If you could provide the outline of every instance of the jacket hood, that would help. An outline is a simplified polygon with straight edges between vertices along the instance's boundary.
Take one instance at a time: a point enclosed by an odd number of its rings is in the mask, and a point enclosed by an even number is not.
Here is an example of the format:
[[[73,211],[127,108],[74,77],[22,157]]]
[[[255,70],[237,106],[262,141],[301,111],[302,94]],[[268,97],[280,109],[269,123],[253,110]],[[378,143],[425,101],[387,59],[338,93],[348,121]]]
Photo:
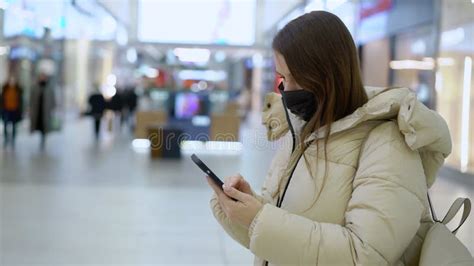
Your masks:
[[[331,124],[331,128],[330,135],[353,128],[362,123],[367,121],[378,120],[393,120],[397,121],[399,129],[404,138],[407,145],[410,149],[418,151],[421,157],[427,181],[429,188],[434,182],[436,177],[436,173],[443,164],[446,157],[451,153],[452,145],[449,130],[445,121],[439,114],[427,107],[417,100],[415,93],[406,88],[390,88],[366,87],[366,91],[369,98],[368,102],[359,108],[353,113]],[[262,116],[264,125],[267,129],[267,136],[269,140],[275,140],[280,138],[287,132],[289,128],[280,94],[271,93],[265,97],[265,103]],[[326,137],[326,127],[324,126],[309,136],[305,141],[307,142]]]

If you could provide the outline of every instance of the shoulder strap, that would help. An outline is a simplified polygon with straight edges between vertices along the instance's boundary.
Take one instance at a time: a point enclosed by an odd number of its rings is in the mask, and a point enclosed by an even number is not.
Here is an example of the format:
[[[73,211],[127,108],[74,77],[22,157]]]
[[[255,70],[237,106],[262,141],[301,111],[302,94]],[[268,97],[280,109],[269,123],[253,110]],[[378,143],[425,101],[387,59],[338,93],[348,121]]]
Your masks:
[[[459,211],[462,206],[464,205],[464,207],[459,225],[451,232],[455,235],[459,229],[464,223],[467,219],[470,213],[471,209],[471,202],[469,198],[457,198],[453,204],[451,206],[442,221],[438,220],[434,211],[433,205],[430,198],[428,193],[428,200],[432,217],[435,222],[438,222],[446,225],[448,223],[454,218]]]
[[[427,196],[429,205],[432,218],[434,222],[440,222],[437,217],[436,212],[435,214],[434,208],[429,195],[429,192],[427,192]]]

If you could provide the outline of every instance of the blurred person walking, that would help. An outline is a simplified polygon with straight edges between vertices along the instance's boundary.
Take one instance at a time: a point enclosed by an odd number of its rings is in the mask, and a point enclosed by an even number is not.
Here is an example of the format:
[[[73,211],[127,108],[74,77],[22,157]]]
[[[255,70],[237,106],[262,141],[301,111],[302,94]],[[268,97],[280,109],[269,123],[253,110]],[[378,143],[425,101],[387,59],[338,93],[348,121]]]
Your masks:
[[[105,110],[106,104],[104,97],[100,91],[98,85],[95,85],[94,91],[89,97],[88,101],[89,105],[89,109],[86,114],[86,115],[90,115],[93,119],[94,123],[94,131],[95,141],[99,140],[101,123],[102,118]]]
[[[46,141],[47,134],[53,130],[53,113],[56,103],[55,98],[54,87],[51,80],[49,76],[43,73],[39,73],[38,79],[36,83],[33,87],[31,92],[30,107],[31,131],[33,133],[37,131],[41,134],[40,149],[43,150],[45,149]]]
[[[23,103],[22,90],[13,75],[11,75],[5,85],[3,85],[0,97],[0,112],[3,120],[4,126],[4,145],[6,148],[9,143],[13,149],[15,145],[16,131],[16,124],[22,119],[23,111]]]

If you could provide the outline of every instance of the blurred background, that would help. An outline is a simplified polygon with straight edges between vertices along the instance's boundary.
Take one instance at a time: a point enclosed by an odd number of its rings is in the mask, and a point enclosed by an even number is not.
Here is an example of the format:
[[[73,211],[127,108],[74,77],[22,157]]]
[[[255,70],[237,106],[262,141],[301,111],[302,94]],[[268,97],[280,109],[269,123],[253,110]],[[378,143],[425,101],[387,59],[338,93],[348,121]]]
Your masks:
[[[221,177],[241,173],[258,192],[278,143],[268,142],[260,118],[264,94],[275,90],[278,82],[272,58],[271,42],[274,34],[291,20],[312,10],[326,10],[339,16],[351,32],[358,48],[364,82],[368,86],[401,86],[413,89],[424,104],[440,113],[449,125],[454,148],[430,193],[440,217],[455,198],[461,196],[474,197],[474,92],[473,69],[474,47],[474,0],[0,0],[0,83],[2,87],[4,120],[0,132],[3,143],[0,153],[0,265],[170,265],[248,265],[252,263],[252,254],[229,238],[213,218],[208,204],[211,194],[201,172],[189,159],[189,154],[196,153]],[[474,253],[474,223],[471,215],[457,236]]]

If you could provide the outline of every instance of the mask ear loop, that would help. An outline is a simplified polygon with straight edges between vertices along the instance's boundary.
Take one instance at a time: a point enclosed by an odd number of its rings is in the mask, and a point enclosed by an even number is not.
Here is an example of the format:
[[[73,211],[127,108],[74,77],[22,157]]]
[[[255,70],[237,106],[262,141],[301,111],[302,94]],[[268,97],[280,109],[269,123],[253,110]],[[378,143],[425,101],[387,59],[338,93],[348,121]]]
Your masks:
[[[278,90],[279,88],[280,92],[284,91],[284,87],[283,82],[280,82],[279,86],[278,84]]]

